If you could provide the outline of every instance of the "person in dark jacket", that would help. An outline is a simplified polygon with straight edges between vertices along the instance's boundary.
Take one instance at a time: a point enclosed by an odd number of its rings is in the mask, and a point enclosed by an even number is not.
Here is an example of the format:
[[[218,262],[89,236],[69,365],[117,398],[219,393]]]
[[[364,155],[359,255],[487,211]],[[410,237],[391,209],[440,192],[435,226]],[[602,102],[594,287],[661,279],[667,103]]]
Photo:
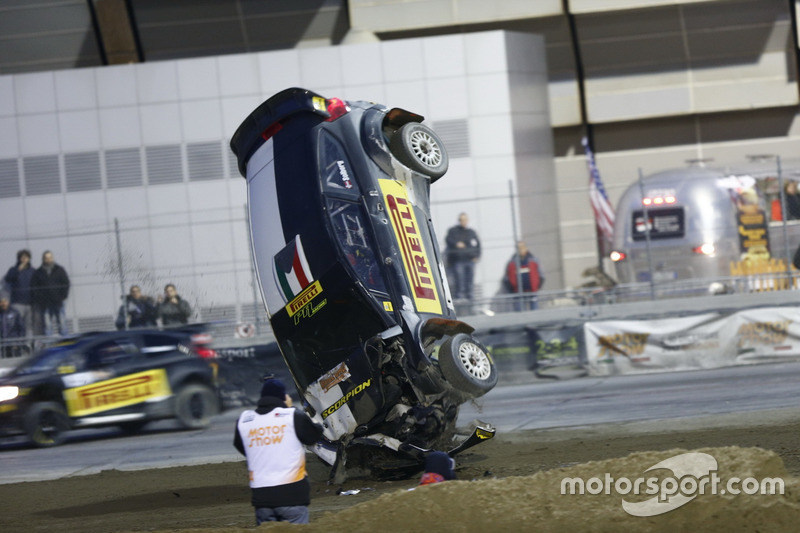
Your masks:
[[[25,333],[23,322],[20,313],[10,305],[10,299],[8,295],[4,293],[0,293],[0,358],[13,357],[21,355],[21,343]]]
[[[323,428],[304,413],[291,408],[292,402],[281,380],[269,376],[262,385],[261,395],[255,410],[245,410],[237,421],[233,444],[236,449],[247,458],[251,491],[251,503],[255,509],[256,525],[272,521],[285,521],[302,524],[309,522],[310,487],[305,468],[305,445],[312,445],[322,437]]]
[[[151,298],[143,295],[139,286],[134,285],[130,288],[129,293],[125,298],[125,303],[120,306],[115,324],[118,330],[156,326],[157,309]]]
[[[428,454],[425,458],[425,470],[420,480],[419,485],[424,485],[433,484],[455,479],[456,477],[454,470],[455,462],[446,452],[440,451],[435,451]]]
[[[67,328],[64,303],[69,294],[70,280],[64,268],[56,263],[52,251],[44,251],[42,258],[42,264],[34,273],[31,280],[31,291],[33,312],[39,315],[44,329],[43,333],[49,336],[57,333],[63,336],[67,334]]]
[[[517,245],[517,251],[508,262],[502,284],[505,292],[521,296],[515,303],[516,310],[533,309],[537,307],[536,297],[531,294],[538,292],[545,280],[543,271],[537,259],[529,250],[525,242],[519,241]]]
[[[26,335],[30,335],[34,334],[33,323],[32,302],[31,283],[35,270],[30,263],[31,257],[31,252],[26,249],[18,251],[16,264],[9,269],[4,278],[5,282],[8,286],[10,291],[10,304],[21,316]]]
[[[798,192],[798,185],[796,181],[788,180],[784,186],[784,193],[786,205],[786,213],[783,218],[786,220],[796,220],[800,219],[800,195]]]
[[[192,309],[188,302],[182,299],[178,294],[175,286],[170,283],[165,286],[164,297],[159,296],[158,303],[158,315],[162,322],[162,325],[166,327],[187,324],[192,313]]]
[[[449,229],[446,238],[446,255],[451,274],[453,278],[453,298],[471,300],[473,299],[474,272],[475,266],[481,255],[480,241],[476,232],[468,226],[469,219],[467,213],[460,213],[459,218],[459,224]]]

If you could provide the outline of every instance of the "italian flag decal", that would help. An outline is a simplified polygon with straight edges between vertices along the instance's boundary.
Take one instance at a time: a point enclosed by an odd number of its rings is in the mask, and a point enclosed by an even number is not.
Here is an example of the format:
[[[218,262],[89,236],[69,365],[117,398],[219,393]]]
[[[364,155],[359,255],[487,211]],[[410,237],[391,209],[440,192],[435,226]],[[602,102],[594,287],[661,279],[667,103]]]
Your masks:
[[[314,280],[304,253],[302,243],[299,235],[296,235],[294,240],[289,243],[280,251],[274,257],[274,272],[276,283],[281,290],[285,302],[291,301],[313,282]]]

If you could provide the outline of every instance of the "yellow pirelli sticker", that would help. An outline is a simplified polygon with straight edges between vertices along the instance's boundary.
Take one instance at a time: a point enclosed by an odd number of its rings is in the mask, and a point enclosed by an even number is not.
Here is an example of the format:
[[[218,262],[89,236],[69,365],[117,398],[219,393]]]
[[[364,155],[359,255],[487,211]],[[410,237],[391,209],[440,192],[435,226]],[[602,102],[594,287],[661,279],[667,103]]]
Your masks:
[[[306,287],[301,293],[285,306],[290,317],[294,315],[310,303],[317,296],[323,292],[319,281],[315,281]]]
[[[412,205],[408,199],[405,187],[402,183],[392,180],[379,180],[387,210],[392,222],[392,226],[402,254],[404,266],[416,307],[419,312],[442,314],[442,310],[433,275],[433,269],[426,252]]]
[[[165,369],[155,369],[65,390],[64,395],[69,416],[84,416],[136,404],[148,400],[167,397],[172,394]]]

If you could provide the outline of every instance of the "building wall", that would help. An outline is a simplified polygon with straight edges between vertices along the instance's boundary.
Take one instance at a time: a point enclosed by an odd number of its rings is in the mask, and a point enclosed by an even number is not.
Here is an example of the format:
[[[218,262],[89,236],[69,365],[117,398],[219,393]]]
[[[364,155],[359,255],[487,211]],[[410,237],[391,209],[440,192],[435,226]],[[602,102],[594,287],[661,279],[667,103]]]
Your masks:
[[[549,122],[543,40],[535,35],[493,32],[157,62],[133,65],[0,76],[0,254],[11,267],[17,249],[30,247],[37,267],[41,253],[48,248],[69,272],[74,285],[67,307],[78,329],[108,325],[129,285],[140,284],[145,293],[155,295],[170,281],[200,311],[203,320],[243,318],[253,313],[254,295],[245,218],[245,181],[239,175],[227,142],[243,119],[266,98],[289,86],[305,87],[324,95],[379,102],[421,113],[451,148],[451,171],[432,188],[433,221],[442,240],[460,211],[468,211],[483,240],[485,255],[478,272],[479,293],[495,293],[504,264],[514,245],[508,184],[545,193],[528,199],[526,208],[554,210],[553,146]],[[534,244],[556,250],[558,239],[552,231],[533,234]],[[121,243],[125,288],[120,288],[117,234]]]
[[[798,151],[797,121],[798,93],[796,24],[793,3],[780,0],[571,0],[567,2],[520,2],[500,0],[479,8],[467,0],[443,1],[432,16],[416,22],[409,15],[420,10],[416,0],[357,0],[350,3],[351,21],[362,29],[376,32],[383,40],[410,36],[460,33],[497,28],[541,34],[545,37],[548,69],[549,111],[555,144],[556,191],[564,286],[575,286],[591,280],[582,276],[583,271],[602,262],[597,251],[594,221],[588,198],[588,175],[580,139],[591,131],[600,172],[613,205],[638,175],[687,165],[689,160],[703,159],[709,165],[735,168],[748,164],[748,155],[773,154],[790,161]],[[548,224],[549,212],[535,213],[539,223]],[[405,9],[406,16],[385,16]],[[548,282],[547,288],[559,288]]]

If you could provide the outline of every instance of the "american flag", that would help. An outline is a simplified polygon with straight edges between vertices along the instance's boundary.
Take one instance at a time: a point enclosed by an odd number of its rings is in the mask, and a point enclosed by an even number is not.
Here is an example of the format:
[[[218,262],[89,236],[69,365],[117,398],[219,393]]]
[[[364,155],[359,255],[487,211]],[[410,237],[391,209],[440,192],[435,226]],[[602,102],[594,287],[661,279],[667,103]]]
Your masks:
[[[587,164],[590,176],[589,185],[590,202],[594,213],[598,235],[601,245],[601,252],[605,254],[610,252],[611,244],[613,237],[615,213],[604,187],[597,168],[594,155],[588,141],[587,137],[583,137],[582,142],[585,149]]]

